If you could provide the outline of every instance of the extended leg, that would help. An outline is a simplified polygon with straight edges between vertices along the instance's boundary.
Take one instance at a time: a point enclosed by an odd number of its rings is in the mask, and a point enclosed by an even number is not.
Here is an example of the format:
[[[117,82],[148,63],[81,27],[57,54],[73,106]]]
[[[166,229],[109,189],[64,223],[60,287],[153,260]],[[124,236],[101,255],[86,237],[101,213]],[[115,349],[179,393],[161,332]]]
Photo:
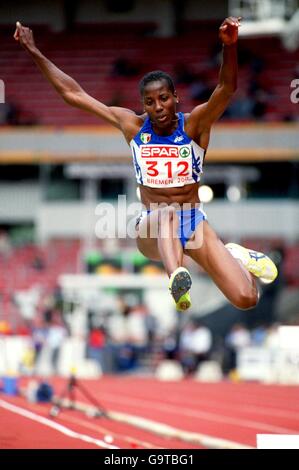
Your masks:
[[[169,277],[178,267],[182,266],[183,250],[180,241],[177,237],[178,218],[173,207],[166,207],[164,208],[155,210],[142,220],[138,228],[137,246],[142,253],[149,258],[155,260],[161,260]]]
[[[192,283],[191,276],[187,269],[182,267],[183,249],[177,234],[179,221],[175,209],[170,206],[154,211],[145,218],[140,224],[138,231],[137,245],[139,249],[143,254],[151,259],[162,261],[170,279],[169,288],[178,310],[185,310],[189,308],[191,304],[189,291]]]

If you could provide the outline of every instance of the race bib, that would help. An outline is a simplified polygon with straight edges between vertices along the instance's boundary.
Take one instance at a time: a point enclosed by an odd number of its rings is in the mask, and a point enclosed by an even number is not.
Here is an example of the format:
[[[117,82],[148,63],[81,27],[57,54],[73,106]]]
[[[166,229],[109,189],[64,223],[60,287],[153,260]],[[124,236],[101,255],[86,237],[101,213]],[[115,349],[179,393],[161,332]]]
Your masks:
[[[140,167],[142,174],[143,184],[153,187],[161,187],[166,186],[170,187],[175,186],[182,186],[186,184],[194,183],[194,179],[192,177],[192,149],[190,144],[180,146],[174,145],[161,145],[149,144],[140,146]]]

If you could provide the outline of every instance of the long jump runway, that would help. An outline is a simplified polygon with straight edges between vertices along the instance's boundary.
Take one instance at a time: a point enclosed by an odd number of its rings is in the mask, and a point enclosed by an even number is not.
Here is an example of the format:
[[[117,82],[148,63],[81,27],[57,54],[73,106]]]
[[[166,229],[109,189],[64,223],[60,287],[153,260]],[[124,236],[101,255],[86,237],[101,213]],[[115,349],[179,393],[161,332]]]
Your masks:
[[[299,386],[265,385],[254,383],[202,383],[187,379],[180,382],[162,382],[154,379],[129,376],[105,376],[98,380],[80,381],[84,386],[101,404],[107,413],[107,417],[92,417],[80,411],[63,409],[56,418],[51,418],[49,414],[51,404],[28,403],[23,396],[12,397],[0,393],[0,449],[74,448],[81,449],[159,449],[256,448],[256,434],[299,434]],[[66,380],[59,378],[47,380],[53,387],[57,396],[65,388]],[[76,401],[81,409],[88,410],[90,404],[77,390]],[[22,379],[21,384],[24,388],[29,379]]]

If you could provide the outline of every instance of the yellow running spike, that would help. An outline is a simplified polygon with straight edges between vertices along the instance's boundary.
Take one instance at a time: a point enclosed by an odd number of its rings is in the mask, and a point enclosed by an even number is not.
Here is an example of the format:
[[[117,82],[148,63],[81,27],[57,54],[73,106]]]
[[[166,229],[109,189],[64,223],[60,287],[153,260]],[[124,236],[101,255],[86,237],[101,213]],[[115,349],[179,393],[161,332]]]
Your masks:
[[[278,272],[277,268],[273,262],[268,256],[263,253],[243,247],[237,244],[233,243],[229,243],[225,245],[230,252],[233,257],[240,260],[245,267],[250,272],[255,276],[259,278],[262,283],[268,284],[272,282],[277,278]]]

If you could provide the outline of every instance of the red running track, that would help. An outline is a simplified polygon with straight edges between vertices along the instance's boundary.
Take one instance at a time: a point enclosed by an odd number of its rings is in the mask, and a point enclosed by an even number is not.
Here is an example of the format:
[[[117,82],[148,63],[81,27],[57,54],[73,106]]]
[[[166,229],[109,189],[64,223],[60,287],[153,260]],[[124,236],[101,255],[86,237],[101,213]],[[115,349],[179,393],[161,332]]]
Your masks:
[[[237,383],[224,382],[213,384],[201,383],[190,380],[184,380],[180,382],[161,382],[151,378],[121,376],[111,377],[107,376],[95,381],[81,381],[92,395],[97,398],[107,411],[115,411],[167,424],[176,428],[255,447],[256,443],[256,434],[299,434],[299,386],[264,385],[255,383]],[[70,437],[57,430],[0,407],[0,448],[97,448],[111,445],[106,443],[104,437],[112,436],[114,446],[122,448],[204,448],[176,439],[169,439],[127,424],[117,422],[103,418],[97,419],[88,417],[81,413],[72,411],[63,411],[54,421],[73,431],[100,441],[96,444],[85,441],[77,437]],[[21,397],[8,397],[1,394],[0,399],[27,410],[31,410],[39,416],[48,417],[49,405],[29,404]],[[56,378],[50,380],[57,396],[65,386],[65,380]],[[87,400],[78,393],[77,399],[81,401]]]

